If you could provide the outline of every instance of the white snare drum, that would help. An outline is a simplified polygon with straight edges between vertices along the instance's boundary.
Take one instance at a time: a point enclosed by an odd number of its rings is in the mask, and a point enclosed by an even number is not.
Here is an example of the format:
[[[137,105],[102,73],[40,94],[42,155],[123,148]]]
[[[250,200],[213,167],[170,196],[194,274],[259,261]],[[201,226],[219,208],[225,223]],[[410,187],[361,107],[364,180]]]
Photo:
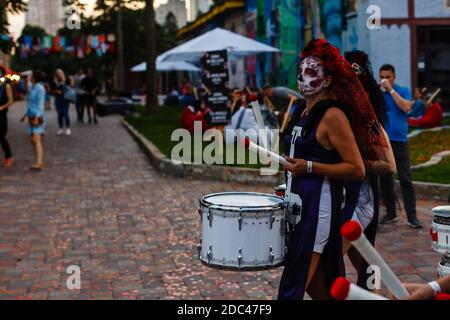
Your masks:
[[[437,272],[438,270],[438,278],[442,278],[448,275],[450,275],[450,253],[447,253],[443,255],[441,260],[438,265]]]
[[[200,201],[199,213],[202,220],[202,239],[198,249],[199,259],[208,266],[214,267],[236,269],[264,269],[278,266],[283,263],[285,256],[285,211],[286,205],[283,199],[274,195],[259,193],[228,192],[206,195]]]
[[[441,253],[445,253],[446,251],[450,251],[450,206],[439,206],[432,209],[433,219],[432,224],[430,230],[430,234],[432,242],[432,248],[436,251]]]

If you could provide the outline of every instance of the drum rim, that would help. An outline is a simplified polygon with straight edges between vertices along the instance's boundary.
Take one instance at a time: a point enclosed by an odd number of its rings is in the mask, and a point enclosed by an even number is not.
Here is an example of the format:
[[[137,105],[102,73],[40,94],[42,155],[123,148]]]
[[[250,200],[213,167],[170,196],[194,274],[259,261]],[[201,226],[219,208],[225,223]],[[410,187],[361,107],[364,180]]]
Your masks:
[[[433,208],[431,211],[432,215],[435,216],[439,216],[447,218],[450,218],[450,206],[446,205],[441,205],[443,206],[438,206]]]
[[[249,271],[261,271],[275,269],[277,268],[285,265],[285,256],[282,261],[270,265],[250,266],[244,266],[242,267],[225,265],[210,263],[207,262],[201,259],[198,260],[205,266],[215,269],[227,271],[240,271],[244,272]]]
[[[232,211],[244,211],[267,210],[275,210],[285,208],[287,205],[284,198],[273,194],[256,192],[237,192],[221,192],[210,194],[204,196],[199,200],[200,204],[207,208],[212,207],[216,209],[224,209]],[[230,195],[232,194],[239,194],[254,195],[265,196],[273,198],[276,198],[280,200],[279,204],[268,205],[250,206],[240,206],[230,205],[214,204],[207,201],[206,198],[209,197],[223,195]]]

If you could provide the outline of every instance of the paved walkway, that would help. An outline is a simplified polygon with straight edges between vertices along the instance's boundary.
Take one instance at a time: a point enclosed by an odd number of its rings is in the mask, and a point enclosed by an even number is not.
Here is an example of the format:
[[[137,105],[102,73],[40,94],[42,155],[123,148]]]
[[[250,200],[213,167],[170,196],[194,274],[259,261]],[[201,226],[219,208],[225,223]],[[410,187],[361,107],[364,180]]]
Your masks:
[[[34,161],[24,126],[17,121],[25,108],[24,102],[15,104],[9,115],[10,131],[9,135],[16,161],[13,169],[0,169],[0,299],[192,299],[272,299],[276,294],[282,269],[257,272],[241,272],[221,271],[205,267],[197,260],[196,251],[200,229],[200,221],[197,211],[198,199],[205,194],[224,191],[251,191],[272,192],[272,186],[254,186],[167,177],[156,172],[120,123],[120,118],[116,116],[101,118],[98,125],[74,124],[71,136],[56,136],[55,111],[47,111],[48,123],[44,144],[46,169],[38,174],[27,169]],[[404,218],[395,226],[383,227],[379,233],[377,247],[396,273],[403,279],[410,281],[429,281],[435,277],[439,255],[430,249],[427,228],[417,231],[406,227]],[[68,290],[66,284],[67,278],[66,269],[69,265],[78,265],[81,269],[81,290]],[[430,209],[439,203],[420,201],[418,205],[419,217],[426,225],[431,222]]]

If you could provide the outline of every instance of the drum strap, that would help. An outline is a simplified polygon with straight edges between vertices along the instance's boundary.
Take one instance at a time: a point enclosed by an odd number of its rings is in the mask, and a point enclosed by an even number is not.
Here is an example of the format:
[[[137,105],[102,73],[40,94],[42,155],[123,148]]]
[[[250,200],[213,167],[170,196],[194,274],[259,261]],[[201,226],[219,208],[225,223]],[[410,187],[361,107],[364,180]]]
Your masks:
[[[245,108],[241,108],[241,114],[240,112],[239,116],[235,130],[236,129],[240,129],[241,127],[242,122],[245,114],[246,113],[246,109]]]
[[[291,195],[292,177],[292,172],[287,171],[287,182],[285,196],[286,201],[287,199],[288,205],[288,211],[291,212],[293,204],[294,205],[295,204],[301,207],[302,205],[302,201],[300,197],[295,197],[297,198],[295,202],[294,204],[294,202]],[[292,131],[292,137],[290,147],[289,157],[294,159],[295,149],[295,143],[297,138],[301,136],[302,128],[303,127],[294,126],[293,130]]]

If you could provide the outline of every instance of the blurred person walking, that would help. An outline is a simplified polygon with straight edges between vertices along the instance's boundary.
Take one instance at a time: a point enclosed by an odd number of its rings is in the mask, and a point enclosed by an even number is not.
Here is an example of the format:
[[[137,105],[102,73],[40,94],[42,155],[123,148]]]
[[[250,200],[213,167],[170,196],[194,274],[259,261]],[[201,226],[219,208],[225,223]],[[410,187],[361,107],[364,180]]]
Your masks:
[[[3,166],[7,168],[12,166],[13,162],[12,154],[8,140],[6,138],[8,130],[8,120],[7,115],[8,109],[12,106],[14,101],[12,88],[10,84],[4,79],[0,70],[0,77],[4,81],[0,80],[0,144],[3,150],[5,158],[3,164]]]
[[[31,80],[31,86],[29,87],[28,100],[28,105],[27,110],[20,120],[22,122],[28,117],[28,126],[27,131],[31,138],[31,142],[36,160],[35,164],[29,169],[40,171],[43,167],[43,153],[42,136],[45,132],[44,106],[45,102],[45,89],[43,83],[43,74],[39,71],[34,71]]]
[[[83,89],[81,87],[81,83],[85,76],[83,69],[80,69],[74,77],[74,85],[76,93],[76,104],[77,120],[79,123],[83,123],[84,121],[85,98],[85,93]]]
[[[93,73],[92,68],[88,68],[86,75],[82,80],[80,84],[80,88],[85,91],[84,92],[85,106],[87,107],[88,119],[89,124],[93,123],[92,122],[92,117],[95,124],[98,124],[97,117],[97,103],[96,98],[99,88],[98,80],[94,77]]]
[[[56,69],[54,81],[52,90],[55,98],[55,107],[57,112],[58,124],[58,128],[57,135],[62,135],[64,132],[64,124],[66,128],[65,132],[67,135],[71,135],[70,124],[69,109],[69,105],[64,98],[64,94],[66,83],[66,78],[64,73],[62,69]]]
[[[64,90],[64,94],[63,96],[64,102],[67,107],[67,113],[69,113],[70,109],[70,104],[76,104],[77,100],[77,96],[76,91],[74,85],[74,79],[72,76],[68,76],[65,83]],[[66,134],[69,135],[71,134],[70,128],[66,128]],[[69,122],[70,124],[70,120],[69,118]]]

